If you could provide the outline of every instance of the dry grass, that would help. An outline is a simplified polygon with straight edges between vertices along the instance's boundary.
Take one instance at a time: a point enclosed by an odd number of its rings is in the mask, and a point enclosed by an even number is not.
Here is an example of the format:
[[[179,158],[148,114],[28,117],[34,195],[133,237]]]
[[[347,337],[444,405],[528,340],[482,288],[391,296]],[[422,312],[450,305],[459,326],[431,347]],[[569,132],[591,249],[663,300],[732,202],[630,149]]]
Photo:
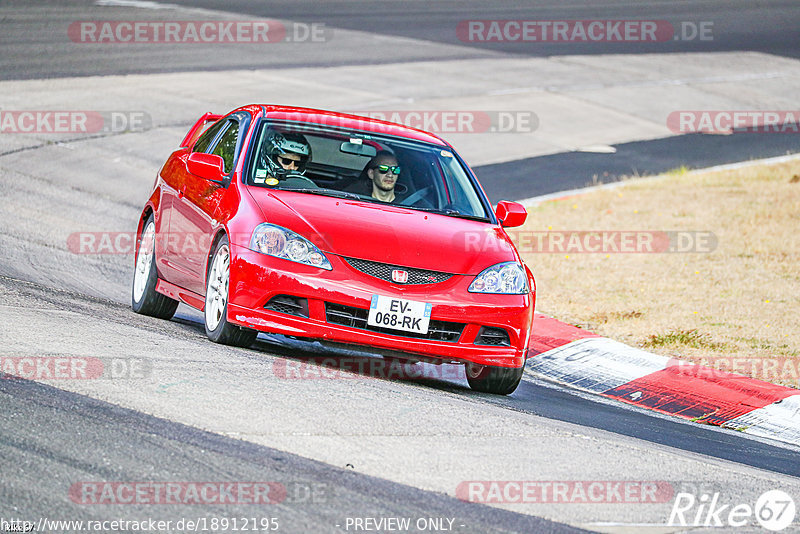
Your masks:
[[[533,252],[521,242],[521,253],[537,279],[537,309],[563,321],[647,350],[796,387],[800,385],[800,195],[800,159],[786,163],[730,171],[696,174],[681,169],[658,178],[630,181],[618,188],[606,189],[530,207],[528,221],[520,232],[595,230],[713,231],[719,241],[712,253],[586,253],[574,254]]]

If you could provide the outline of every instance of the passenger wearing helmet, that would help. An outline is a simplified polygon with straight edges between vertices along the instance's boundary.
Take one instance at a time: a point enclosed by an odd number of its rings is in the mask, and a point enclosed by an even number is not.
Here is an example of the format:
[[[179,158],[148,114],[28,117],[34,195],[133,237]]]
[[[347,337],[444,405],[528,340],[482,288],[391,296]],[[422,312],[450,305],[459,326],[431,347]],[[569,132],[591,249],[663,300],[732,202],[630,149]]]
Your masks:
[[[292,133],[281,133],[275,132],[268,135],[262,146],[258,170],[256,170],[255,183],[265,183],[269,185],[279,185],[294,187],[317,187],[311,180],[303,176],[307,165],[311,158],[311,146],[303,135]]]

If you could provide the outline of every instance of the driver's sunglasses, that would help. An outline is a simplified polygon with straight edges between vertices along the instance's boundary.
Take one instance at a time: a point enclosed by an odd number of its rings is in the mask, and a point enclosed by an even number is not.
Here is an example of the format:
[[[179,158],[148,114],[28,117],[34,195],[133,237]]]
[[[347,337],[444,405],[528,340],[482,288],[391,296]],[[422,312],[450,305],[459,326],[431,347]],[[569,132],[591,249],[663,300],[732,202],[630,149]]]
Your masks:
[[[395,175],[399,175],[401,171],[401,167],[398,165],[394,166],[384,165],[380,165],[376,167],[375,167],[380,173],[385,174],[390,171]]]
[[[282,166],[288,167],[294,164],[298,169],[303,164],[302,160],[297,160],[281,156],[277,156],[278,161]]]

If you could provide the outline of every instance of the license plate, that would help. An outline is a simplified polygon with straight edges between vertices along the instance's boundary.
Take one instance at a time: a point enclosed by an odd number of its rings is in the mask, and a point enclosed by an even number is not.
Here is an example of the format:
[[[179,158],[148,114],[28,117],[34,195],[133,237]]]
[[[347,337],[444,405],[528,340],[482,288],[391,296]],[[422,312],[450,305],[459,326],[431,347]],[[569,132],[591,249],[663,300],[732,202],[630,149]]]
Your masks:
[[[423,334],[427,334],[430,320],[432,305],[428,303],[407,300],[398,298],[379,295],[373,295],[368,317],[368,325]]]

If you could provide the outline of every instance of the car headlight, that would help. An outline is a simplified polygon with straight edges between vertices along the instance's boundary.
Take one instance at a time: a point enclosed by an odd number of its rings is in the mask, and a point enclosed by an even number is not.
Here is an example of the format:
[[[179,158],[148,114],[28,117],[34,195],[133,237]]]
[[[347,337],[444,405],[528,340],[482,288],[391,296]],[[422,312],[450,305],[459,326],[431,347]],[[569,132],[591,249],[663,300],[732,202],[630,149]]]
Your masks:
[[[524,269],[519,263],[513,262],[505,262],[491,266],[480,273],[469,286],[468,291],[475,293],[514,294],[524,294],[528,292],[527,278]]]
[[[249,248],[257,252],[320,268],[328,270],[332,270],[331,264],[322,252],[312,243],[307,239],[292,231],[279,226],[267,223],[262,223],[257,226],[253,232],[250,242]]]

